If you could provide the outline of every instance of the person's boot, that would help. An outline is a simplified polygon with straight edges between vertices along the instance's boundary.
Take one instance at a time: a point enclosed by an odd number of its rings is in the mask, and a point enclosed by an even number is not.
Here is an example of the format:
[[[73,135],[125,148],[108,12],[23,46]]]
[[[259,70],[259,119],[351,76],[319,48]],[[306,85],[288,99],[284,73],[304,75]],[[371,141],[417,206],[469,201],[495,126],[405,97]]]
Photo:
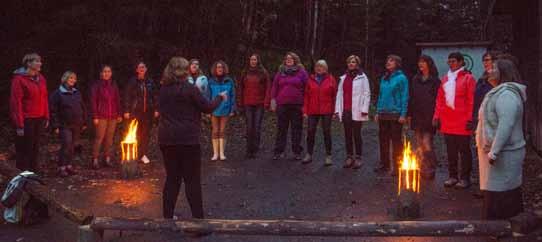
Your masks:
[[[332,156],[330,155],[326,155],[325,162],[324,161],[324,166],[329,167],[327,166],[332,166],[333,164]]]
[[[312,162],[312,155],[308,153],[307,153],[302,161],[302,164],[308,164]]]
[[[361,168],[362,166],[362,161],[361,156],[356,156],[356,157],[352,166],[352,169],[356,169],[356,170]]]
[[[111,158],[112,157],[106,157],[104,162],[105,166],[110,167],[114,167],[114,164]]]
[[[225,140],[224,138],[220,138],[219,141],[219,157],[221,161],[225,161],[227,159],[224,153],[225,144]]]
[[[98,159],[99,158],[93,158],[91,162],[91,164],[90,164],[92,169],[96,170],[100,169],[100,163]]]
[[[213,153],[213,157],[212,155],[211,161],[217,161],[219,157],[218,158],[219,148],[219,143],[218,139],[213,138],[212,141]]]
[[[345,161],[345,165],[344,163],[343,168],[351,168],[354,162],[355,161],[351,158],[353,157],[348,156]]]

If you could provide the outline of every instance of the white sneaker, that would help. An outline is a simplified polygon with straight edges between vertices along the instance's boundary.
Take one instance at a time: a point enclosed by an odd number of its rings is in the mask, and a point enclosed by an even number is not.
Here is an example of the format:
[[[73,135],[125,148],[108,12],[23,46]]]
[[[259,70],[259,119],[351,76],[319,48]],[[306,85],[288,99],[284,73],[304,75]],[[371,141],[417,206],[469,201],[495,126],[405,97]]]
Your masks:
[[[141,161],[145,164],[146,164],[150,163],[150,159],[145,155],[143,157],[142,155]]]

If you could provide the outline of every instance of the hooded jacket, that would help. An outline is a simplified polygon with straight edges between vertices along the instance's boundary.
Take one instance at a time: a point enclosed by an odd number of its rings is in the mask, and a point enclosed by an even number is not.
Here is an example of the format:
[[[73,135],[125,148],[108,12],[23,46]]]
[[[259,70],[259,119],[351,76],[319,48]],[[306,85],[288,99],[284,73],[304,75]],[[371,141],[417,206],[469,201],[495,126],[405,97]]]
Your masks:
[[[209,96],[212,101],[221,95],[218,95],[223,92],[227,92],[228,97],[226,101],[221,102],[219,106],[211,113],[215,116],[228,116],[232,113],[236,111],[235,86],[234,80],[227,76],[223,76],[225,77],[221,80],[215,77],[211,77],[209,80],[209,92],[210,92]]]
[[[322,80],[318,83],[315,75],[311,75],[306,85],[305,84],[303,113],[309,115],[330,115],[334,113],[335,107],[335,103],[337,92],[338,85],[334,77],[330,74],[325,74]]]
[[[10,109],[10,117],[16,128],[24,128],[24,119],[29,118],[40,118],[49,119],[48,95],[45,76],[39,74],[35,77],[28,76],[26,68],[20,68],[15,70],[11,82]]]
[[[129,80],[125,88],[123,103],[124,113],[130,113],[138,117],[148,116],[153,114],[156,109],[156,98],[159,88],[155,84],[153,80],[147,78],[143,80],[138,80],[135,76]]]
[[[380,82],[380,90],[377,103],[377,114],[387,114],[398,115],[402,117],[406,117],[407,113],[408,103],[409,98],[408,79],[401,70],[397,70],[388,76],[383,76]]]
[[[91,104],[91,117],[94,119],[115,119],[121,116],[121,110],[119,90],[116,84],[113,80],[97,80],[92,87],[90,96]]]
[[[472,115],[474,103],[474,94],[476,82],[469,71],[460,71],[457,76],[456,80],[455,95],[454,108],[449,107],[446,103],[446,99],[444,87],[448,81],[448,76],[446,75],[442,78],[441,85],[438,91],[436,102],[435,111],[433,119],[440,120],[441,125],[440,127],[440,131],[445,134],[460,135],[472,135],[472,130],[467,130],[467,123],[472,121]]]
[[[295,104],[302,105],[304,100],[304,91],[308,76],[307,72],[301,68],[292,74],[288,74],[284,72],[279,72],[275,75],[272,86],[271,94],[271,98],[276,100],[277,105],[290,104]]]
[[[50,102],[51,126],[54,129],[61,127],[69,127],[83,125],[86,117],[85,112],[86,112],[83,100],[80,92],[75,88],[68,89],[65,85],[60,85],[60,87],[51,94],[49,101]]]
[[[525,156],[525,146],[526,144],[523,131],[523,126],[524,104],[527,98],[526,90],[526,86],[518,83],[507,82],[499,85],[488,92],[482,103],[479,113],[479,120],[476,132],[476,141],[478,150],[480,173],[480,187],[482,190],[497,191],[505,191],[517,188],[522,184],[522,167]],[[494,165],[489,165],[489,158],[496,161]]]
[[[352,82],[352,119],[356,121],[369,121],[369,115],[361,115],[364,113],[369,114],[369,109],[371,97],[371,92],[368,77],[362,72],[357,74],[354,78]],[[342,122],[342,116],[344,109],[344,92],[343,88],[344,82],[346,78],[346,74],[341,76],[336,99],[335,107],[335,111],[338,115],[339,118]]]

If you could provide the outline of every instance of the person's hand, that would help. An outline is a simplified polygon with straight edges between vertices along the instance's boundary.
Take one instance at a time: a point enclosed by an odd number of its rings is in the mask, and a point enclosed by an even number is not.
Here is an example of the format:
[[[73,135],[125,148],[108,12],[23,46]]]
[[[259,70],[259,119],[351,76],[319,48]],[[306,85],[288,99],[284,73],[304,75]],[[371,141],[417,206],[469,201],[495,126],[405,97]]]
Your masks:
[[[86,130],[87,128],[87,126],[85,125],[82,126],[82,131]]]
[[[404,124],[408,121],[407,120],[406,118],[401,116],[398,121],[400,124]]]
[[[59,133],[59,128],[55,128],[57,129],[54,129],[54,132],[57,136]]]
[[[93,119],[93,123],[94,125],[98,125],[99,121],[99,119]]]
[[[44,126],[44,127],[46,130],[49,126],[49,120],[46,120]]]
[[[231,117],[235,116],[235,112],[232,112],[228,115]]]
[[[24,136],[24,128],[17,128],[16,131],[17,136]]]
[[[117,117],[117,123],[123,122],[122,121],[122,117],[118,116],[120,117]]]
[[[129,119],[130,117],[130,113],[124,113],[123,115],[124,119]]]
[[[154,117],[157,118],[160,116],[160,113],[157,111],[154,112]]]
[[[433,119],[432,122],[432,124],[435,128],[440,129],[441,123],[439,119]]]
[[[495,165],[496,161],[496,160],[489,158],[489,164],[491,165]]]
[[[306,119],[308,118],[308,115],[307,114],[303,114],[303,118]]]
[[[377,113],[374,117],[375,122],[379,122],[379,116]]]
[[[277,104],[275,99],[272,99],[270,102],[270,109],[272,112],[276,112],[277,108]]]
[[[221,96],[223,100],[224,101],[228,100],[228,95],[227,91],[222,91],[224,92],[219,93],[219,96]]]
[[[471,131],[474,130],[474,126],[472,121],[467,121],[466,128],[467,131]]]

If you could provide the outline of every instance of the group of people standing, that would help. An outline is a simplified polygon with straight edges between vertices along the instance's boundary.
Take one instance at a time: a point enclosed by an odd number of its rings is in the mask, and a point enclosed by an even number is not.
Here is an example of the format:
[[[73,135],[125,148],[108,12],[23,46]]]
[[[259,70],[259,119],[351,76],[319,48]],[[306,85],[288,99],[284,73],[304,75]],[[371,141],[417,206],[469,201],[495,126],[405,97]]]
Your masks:
[[[198,59],[187,60],[181,57],[173,57],[164,70],[159,84],[148,77],[146,63],[138,62],[135,66],[135,73],[121,93],[112,76],[112,67],[106,65],[101,68],[100,78],[91,85],[89,110],[76,86],[77,75],[69,71],[62,76],[60,86],[48,97],[45,78],[41,74],[41,57],[35,53],[23,57],[23,67],[14,72],[10,99],[11,117],[16,127],[17,168],[24,170],[36,171],[40,134],[50,125],[59,135],[62,143],[58,163],[60,177],[76,173],[71,161],[88,113],[94,126],[95,136],[90,167],[114,166],[112,147],[116,125],[123,120],[138,119],[138,133],[139,153],[143,162],[149,162],[148,147],[151,128],[155,120],[159,119],[158,142],[163,155],[167,175],[163,195],[163,216],[172,219],[177,196],[182,182],[186,182],[186,192],[194,218],[202,218],[200,126],[202,113],[210,114],[211,125],[212,161],[225,160],[226,129],[229,118],[237,113],[245,114],[247,137],[246,158],[256,158],[260,148],[263,117],[266,109],[277,114],[277,129],[273,160],[284,159],[289,130],[291,134],[291,147],[293,158],[306,165],[313,161],[316,130],[318,126],[322,128],[326,153],[324,166],[333,165],[331,124],[334,117],[343,123],[346,151],[343,168],[358,169],[362,167],[362,123],[370,120],[371,90],[369,79],[361,67],[361,59],[354,54],[346,58],[345,71],[337,80],[329,71],[325,60],[317,60],[310,75],[296,53],[287,52],[277,72],[272,79],[258,54],[248,56],[245,67],[237,81],[230,76],[228,65],[223,61],[214,62],[208,77],[204,76]],[[472,157],[470,140],[475,130],[480,168],[480,187],[484,194],[484,216],[491,219],[514,215],[522,210],[521,193],[521,175],[525,144],[522,127],[523,107],[526,98],[525,87],[521,82],[512,57],[491,52],[484,55],[485,75],[477,82],[465,66],[463,54],[456,52],[448,56],[449,72],[441,79],[432,58],[425,55],[419,56],[417,74],[409,81],[402,69],[402,58],[396,55],[389,55],[386,60],[386,71],[379,81],[379,90],[374,117],[379,126],[380,160],[374,172],[390,172],[396,175],[403,148],[403,126],[409,123],[414,132],[418,155],[421,160],[423,178],[434,178],[437,159],[433,147],[433,138],[437,130],[444,135],[447,149],[449,178],[444,183],[445,187],[468,188],[471,184]],[[302,136],[304,117],[307,122],[306,153],[303,158]]]

